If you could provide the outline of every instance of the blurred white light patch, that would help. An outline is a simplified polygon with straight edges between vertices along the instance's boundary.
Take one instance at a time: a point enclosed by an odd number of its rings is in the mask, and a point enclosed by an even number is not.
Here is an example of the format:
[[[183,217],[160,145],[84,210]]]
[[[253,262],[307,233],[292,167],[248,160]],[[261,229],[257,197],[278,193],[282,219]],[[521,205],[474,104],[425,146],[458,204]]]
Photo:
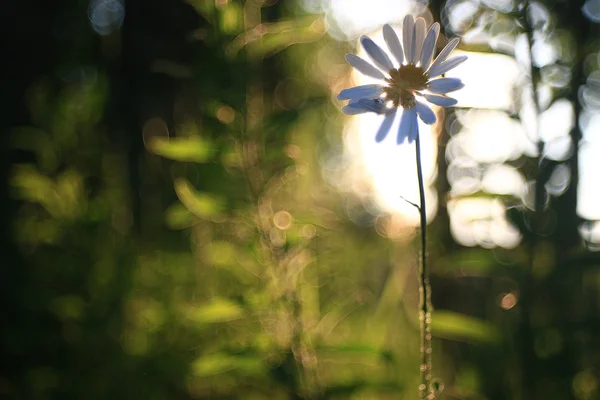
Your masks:
[[[509,33],[501,32],[491,37],[489,43],[490,47],[494,50],[500,53],[509,54],[514,54],[515,40],[513,35]]]
[[[453,31],[460,34],[465,32],[473,25],[476,14],[479,12],[479,2],[467,0],[466,1],[454,2],[446,7],[448,14],[448,20]]]
[[[600,251],[600,221],[586,221],[579,227],[579,231],[581,236],[586,243],[589,250],[596,251]]]
[[[461,180],[466,179],[471,179],[479,181],[481,177],[481,167],[479,163],[472,159],[467,157],[460,157],[452,160],[449,164],[447,170],[447,174],[448,182],[452,185]]]
[[[579,100],[581,101],[585,108],[592,110],[596,110],[596,111],[600,109],[600,88],[592,86],[588,82],[588,84],[580,89],[579,96]],[[593,72],[598,72],[597,70]]]
[[[488,29],[484,26],[478,26],[469,30],[462,35],[461,41],[466,44],[471,45],[476,45],[487,44],[493,39]]]
[[[448,202],[448,208],[450,219],[450,229],[456,241],[462,245],[471,247],[479,245],[485,248],[493,248],[499,246],[505,248],[513,248],[517,246],[521,239],[521,233],[505,219],[505,206],[500,200],[492,198],[479,198],[466,198],[454,199]]]
[[[457,98],[459,107],[471,107],[510,110],[515,110],[515,89],[522,76],[515,59],[504,55],[456,51],[453,55],[468,55],[468,61],[460,65],[445,75],[449,77],[459,77],[466,86],[451,96]]]
[[[561,137],[568,136],[570,131],[574,125],[574,111],[572,103],[565,99],[559,99],[552,104],[549,108],[540,115],[539,134],[540,137],[543,141],[548,142],[557,139]]]
[[[585,108],[580,117],[579,123],[582,133],[582,140],[579,146],[579,167],[578,200],[577,209],[578,215],[587,220],[600,220],[600,185],[598,185],[598,178],[597,173],[600,169],[600,128],[600,114],[597,112],[600,108],[600,71],[594,71],[588,76],[587,85],[580,90],[580,98],[583,102]]]
[[[488,6],[489,7],[502,12],[508,12],[512,11],[515,7],[515,3],[514,0],[482,0],[482,3]]]
[[[582,134],[584,142],[600,145],[600,113],[592,112],[586,110],[581,114],[580,121],[580,126],[582,130]]]
[[[554,169],[549,179],[545,184],[545,188],[547,192],[551,195],[556,196],[560,196],[566,191],[569,186],[571,177],[571,172],[569,167],[565,164],[558,164]]]
[[[325,11],[329,34],[339,40],[344,40],[350,38],[355,38],[361,34],[373,31],[380,28],[383,24],[387,23],[394,24],[400,22],[406,14],[417,11],[418,7],[422,12],[424,8],[423,4],[418,4],[411,0],[323,0],[321,8]],[[310,3],[315,3],[315,1],[307,1]]]
[[[540,70],[541,80],[549,85],[549,86],[557,88],[564,88],[570,83],[572,75],[569,67],[554,64],[545,67]]]
[[[88,9],[88,17],[93,30],[100,35],[108,35],[120,29],[125,17],[125,6],[123,0],[91,0]]]
[[[534,99],[532,85],[529,83],[525,83],[520,90],[520,95],[521,99],[518,114],[528,139],[533,143],[537,142],[539,139],[539,133],[538,129],[539,123],[537,115],[537,108],[533,100]],[[540,110],[546,110],[550,105],[553,98],[553,94],[551,89],[548,85],[539,84],[537,87],[537,97],[538,105]],[[534,146],[531,152],[526,153],[528,156],[537,157],[537,148]]]
[[[578,215],[587,220],[600,220],[600,186],[598,183],[598,171],[600,167],[600,143],[582,143],[579,152],[579,169],[578,198],[577,211]]]
[[[447,157],[449,161],[447,169],[447,178],[451,188],[451,190],[449,194],[451,198],[472,194],[480,190],[481,190],[481,174],[482,166],[474,160],[468,157],[462,155],[457,157]]]
[[[584,15],[594,23],[600,23],[600,0],[587,0],[584,4],[582,11]]]
[[[519,64],[525,71],[529,72],[532,56],[533,54],[533,63],[535,66],[540,68],[554,63],[558,60],[560,53],[559,42],[548,37],[535,37],[533,45],[530,54],[528,38],[526,34],[522,34],[515,40],[515,57]]]
[[[511,166],[503,164],[491,165],[485,172],[482,181],[482,189],[489,193],[504,195],[510,195],[520,199],[525,194],[526,188],[526,183],[524,178],[520,172],[515,168]]]
[[[464,177],[456,180],[452,185],[449,194],[451,198],[470,195],[475,193],[482,189],[481,180],[476,178],[468,177]]]
[[[531,210],[536,210],[536,188],[537,184],[536,180],[532,179],[526,183],[525,193],[521,200],[524,206]],[[547,192],[542,192],[543,198],[538,200],[541,203],[542,209],[550,212],[554,212],[551,210],[546,210],[549,204],[550,198]]]
[[[543,157],[551,160],[558,161],[565,161],[572,156],[573,152],[572,138],[569,136],[562,136],[545,143],[543,151]]]
[[[516,159],[522,155],[525,143],[524,130],[518,120],[512,119],[505,113],[501,111],[472,109],[472,110],[457,112],[457,116],[463,128],[459,133],[451,138],[447,146],[451,147],[450,142],[460,141],[462,149],[467,156],[481,163],[499,163]]]
[[[539,30],[545,30],[548,28],[551,21],[551,16],[550,12],[547,7],[539,2],[533,2],[529,4],[528,11],[530,22],[532,26]]]

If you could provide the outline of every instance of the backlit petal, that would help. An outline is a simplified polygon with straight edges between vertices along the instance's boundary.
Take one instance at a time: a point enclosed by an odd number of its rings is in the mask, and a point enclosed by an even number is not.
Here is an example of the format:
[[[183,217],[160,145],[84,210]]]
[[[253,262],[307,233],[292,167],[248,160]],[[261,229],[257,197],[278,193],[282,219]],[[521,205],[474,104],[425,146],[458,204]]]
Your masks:
[[[366,113],[372,111],[357,103],[351,103],[343,107],[341,111],[346,115],[354,115]]]
[[[428,106],[423,103],[417,102],[417,103],[414,107],[419,116],[424,123],[430,125],[436,122],[436,116],[432,109]]]
[[[383,26],[383,33],[384,39],[390,51],[396,59],[401,66],[404,61],[403,50],[397,35],[394,30],[388,23]]]
[[[433,58],[433,54],[435,49],[435,44],[436,44],[440,29],[440,25],[436,21],[429,29],[426,36],[424,41],[420,59],[421,68],[426,71],[429,67]]]
[[[417,114],[415,108],[407,108],[403,110],[400,120],[398,133],[397,140],[397,144],[402,144],[405,140],[414,136],[412,132],[413,130],[418,129],[417,122],[416,123]]]
[[[385,114],[388,110],[384,102],[380,99],[361,99],[357,101],[360,105],[366,108],[370,111],[380,114]]]
[[[426,32],[426,25],[425,20],[421,17],[416,19],[414,27],[413,43],[412,54],[413,54],[411,63],[416,64],[420,60],[422,47]]]
[[[429,91],[439,94],[443,94],[460,89],[460,88],[464,87],[460,79],[456,78],[441,78],[429,82],[428,87]]]
[[[430,70],[437,65],[440,64],[445,61],[449,54],[455,49],[459,42],[459,38],[455,38],[451,40],[447,43],[447,44],[438,55],[435,59],[431,65],[429,69]]]
[[[408,141],[410,145],[416,138],[419,132],[418,122],[417,118],[417,114],[415,113],[411,121],[411,128],[409,132]]]
[[[412,46],[413,38],[412,40],[414,29],[414,21],[412,15],[408,15],[404,18],[403,25],[403,42],[405,58],[409,64],[412,57]]]
[[[364,75],[372,77],[377,79],[384,80],[386,76],[378,69],[363,59],[353,54],[346,54],[346,58],[347,62]]]
[[[373,62],[381,69],[388,72],[393,69],[393,65],[390,59],[386,53],[372,40],[366,36],[362,36],[360,40],[365,50]]]
[[[345,89],[340,92],[337,97],[338,100],[344,100],[366,98],[374,98],[378,97],[382,94],[383,90],[383,85],[371,84],[369,85],[363,85]]]
[[[375,138],[376,142],[382,142],[388,134],[396,116],[396,108],[393,109],[388,111],[385,116],[379,128]]]
[[[427,73],[429,78],[433,78],[443,74],[454,68],[465,61],[467,58],[466,54],[465,55],[457,56],[450,59],[443,63],[437,65],[431,68]]]
[[[425,94],[424,96],[426,100],[433,104],[444,107],[449,107],[453,106],[457,104],[457,100],[453,98],[445,96],[438,95],[432,94]]]

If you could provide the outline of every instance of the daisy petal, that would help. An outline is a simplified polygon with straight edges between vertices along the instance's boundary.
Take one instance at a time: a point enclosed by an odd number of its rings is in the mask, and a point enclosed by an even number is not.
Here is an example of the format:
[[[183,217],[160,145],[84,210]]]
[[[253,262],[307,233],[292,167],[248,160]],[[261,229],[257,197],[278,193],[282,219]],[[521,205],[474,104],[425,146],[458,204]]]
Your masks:
[[[440,64],[445,61],[449,54],[455,49],[459,42],[459,38],[455,38],[451,40],[447,43],[447,44],[438,55],[433,62],[427,72],[437,65]]]
[[[397,140],[397,144],[402,144],[407,139],[413,137],[413,131],[418,128],[416,121],[417,114],[415,108],[405,108],[402,113],[400,120],[398,133]]]
[[[411,120],[411,128],[409,132],[408,141],[410,145],[416,138],[419,132],[418,122],[417,118],[417,114],[415,113]]]
[[[404,62],[403,50],[397,35],[394,30],[388,23],[383,26],[383,33],[384,39],[389,49],[400,65]]]
[[[359,105],[369,110],[378,114],[382,114],[386,113],[387,109],[387,108],[384,102],[380,99],[361,99],[359,100],[358,101]]]
[[[388,134],[396,116],[396,107],[388,112],[386,114],[375,137],[375,142],[379,142],[383,141]]]
[[[430,125],[436,122],[436,116],[432,109],[430,107],[423,103],[417,102],[417,103],[414,107],[419,116],[424,123]]]
[[[433,54],[439,33],[440,29],[440,25],[436,22],[430,27],[424,40],[420,58],[421,68],[426,71],[429,67],[433,58]]]
[[[445,62],[432,67],[427,73],[430,79],[440,75],[445,73],[462,63],[468,58],[465,54],[461,56],[457,56],[452,58]]]
[[[364,107],[357,102],[354,103],[350,103],[347,105],[343,107],[341,111],[346,115],[354,115],[366,113],[372,111]]]
[[[338,101],[339,100],[359,99],[364,98],[369,99],[369,98],[373,99],[380,96],[383,91],[383,86],[376,84],[369,84],[345,89],[340,92],[337,97]]]
[[[449,107],[453,106],[457,104],[457,100],[453,98],[445,96],[438,95],[432,94],[425,94],[424,96],[426,100],[433,104],[444,107]]]
[[[439,94],[443,94],[460,89],[465,86],[464,85],[459,78],[441,78],[429,82],[428,87],[429,91]]]
[[[378,79],[383,80],[385,79],[385,75],[379,70],[369,63],[363,59],[353,54],[346,54],[346,59],[348,63],[364,75]]]
[[[362,36],[360,40],[364,48],[373,62],[381,69],[387,72],[393,69],[393,65],[390,59],[386,53],[372,40],[366,36]]]
[[[412,54],[412,63],[415,64],[420,60],[423,43],[425,37],[426,29],[426,25],[425,21],[421,16],[415,20],[413,39]]]
[[[412,15],[408,15],[404,18],[403,25],[403,38],[402,36],[403,41],[405,58],[409,64],[412,57],[412,38],[414,29],[414,21]]]
[[[351,99],[347,105],[342,108],[342,112],[347,115],[352,115],[361,114],[369,112],[377,112],[378,114],[385,113],[387,109],[383,100],[379,99]]]

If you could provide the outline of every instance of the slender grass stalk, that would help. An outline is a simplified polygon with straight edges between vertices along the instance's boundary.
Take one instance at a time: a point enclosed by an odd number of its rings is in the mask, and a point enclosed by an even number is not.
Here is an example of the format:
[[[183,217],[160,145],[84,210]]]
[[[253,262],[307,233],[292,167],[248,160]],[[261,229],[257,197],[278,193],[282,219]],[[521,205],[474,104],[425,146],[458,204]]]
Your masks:
[[[420,138],[417,133],[415,144],[417,171],[419,190],[420,206],[418,207],[420,216],[421,246],[421,253],[419,270],[418,275],[419,281],[420,303],[419,313],[420,329],[420,345],[421,361],[420,366],[421,378],[421,382],[419,386],[419,393],[421,398],[433,398],[434,394],[429,394],[431,378],[431,355],[432,351],[431,342],[431,290],[429,280],[429,273],[426,262],[427,258],[426,243],[426,224],[427,226],[426,213],[425,188],[422,169]]]

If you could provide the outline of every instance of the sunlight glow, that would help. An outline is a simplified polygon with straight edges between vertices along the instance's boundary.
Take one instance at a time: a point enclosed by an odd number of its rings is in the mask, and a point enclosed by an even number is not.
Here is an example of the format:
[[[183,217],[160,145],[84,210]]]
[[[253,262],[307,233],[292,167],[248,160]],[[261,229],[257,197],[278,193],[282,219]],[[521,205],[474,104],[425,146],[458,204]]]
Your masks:
[[[330,0],[322,2],[326,13],[326,19],[330,34],[337,39],[355,38],[361,34],[370,32],[380,28],[383,24],[388,23],[393,24],[401,20],[407,14],[414,10],[415,7],[423,8],[423,4],[417,4],[411,0]]]
[[[395,142],[395,135],[391,134],[381,143],[375,143],[374,136],[383,117],[372,114],[366,114],[354,118],[353,122],[349,124],[348,129],[347,144],[348,148],[354,147],[358,157],[362,160],[366,180],[370,183],[377,205],[387,212],[402,214],[409,219],[412,224],[418,225],[419,219],[418,214],[414,207],[401,198],[419,204],[419,195],[415,157],[415,144],[398,146]],[[436,144],[430,127],[420,122],[419,126],[421,138],[423,168],[424,180],[431,183],[436,167],[435,158],[437,151]],[[437,211],[436,193],[430,188],[427,193],[427,210],[429,219],[433,218]],[[398,119],[391,128],[391,132],[398,132]]]
[[[352,154],[351,160],[358,160],[362,174],[355,176],[355,180],[367,182],[376,204],[382,210],[389,213],[402,215],[408,223],[415,226],[419,224],[419,216],[417,210],[405,200],[419,204],[419,195],[415,156],[415,144],[405,144],[398,146],[396,142],[396,133],[398,131],[399,117],[394,123],[387,138],[381,143],[375,143],[375,135],[384,117],[371,113],[351,117],[346,127],[345,143],[347,152]],[[421,137],[421,144],[424,178],[426,183],[432,183],[437,172],[436,163],[437,147],[435,137],[431,127],[419,121],[419,130]],[[431,187],[426,190],[427,216],[430,221],[437,213],[437,193]],[[352,79],[355,85],[374,83],[373,79],[365,76],[353,69]],[[373,35],[369,35],[379,46],[385,47],[382,32],[380,31]],[[361,46],[357,46],[359,56],[368,57]],[[438,112],[438,119],[442,116]]]
[[[577,211],[580,216],[588,220],[600,220],[600,185],[598,185],[598,179],[597,172],[600,167],[598,154],[600,154],[600,146],[596,143],[589,143],[580,148],[579,153],[580,174],[579,178]]]
[[[468,157],[482,163],[499,163],[516,159],[522,155],[524,150],[523,138],[524,134],[523,128],[518,121],[509,117],[506,113],[499,111],[475,109],[467,110],[457,110],[456,115],[463,128],[460,132],[452,137],[450,141],[461,141],[462,149]]]
[[[595,227],[600,227],[598,220],[600,220],[600,186],[598,185],[596,171],[600,170],[600,135],[600,70],[595,70],[590,73],[587,79],[587,83],[580,92],[581,97],[580,100],[583,104],[584,110],[581,115],[579,123],[582,133],[583,138],[579,148],[579,174],[577,211],[579,216],[588,220],[596,220]],[[600,236],[597,232],[600,228],[595,228],[591,241],[595,240],[597,245],[600,243]]]
[[[499,199],[483,198],[462,198],[448,201],[448,210],[451,215],[450,228],[453,235],[458,242],[465,246],[474,246],[478,245],[487,248],[492,248],[498,246],[506,248],[513,248],[520,242],[521,236],[519,231],[514,227],[508,223],[504,215],[505,210],[505,206]]]
[[[515,110],[515,87],[522,77],[522,75],[516,62],[512,57],[498,54],[490,54],[471,52],[455,51],[455,55],[468,55],[468,61],[451,70],[446,76],[460,78],[466,86],[452,95],[459,101],[458,107],[468,107],[489,108],[505,110]]]
[[[509,223],[505,215],[506,206],[497,196],[510,196],[517,201],[526,195],[525,179],[517,169],[502,163],[516,160],[524,155],[536,155],[536,144],[527,137],[523,122],[510,117],[519,109],[518,87],[522,86],[523,74],[516,60],[506,55],[469,52],[456,52],[469,55],[469,60],[446,75],[460,78],[466,86],[454,95],[460,108],[455,111],[455,119],[449,129],[451,136],[447,143],[446,158],[448,165],[447,175],[451,188],[448,205],[451,232],[458,243],[466,246],[497,247],[512,248],[518,245],[521,239],[520,231]],[[535,129],[535,113],[527,123]],[[465,197],[481,191],[482,197]]]
[[[557,89],[567,87],[571,78],[569,69],[558,65],[557,61],[568,61],[568,38],[557,35],[536,37],[532,51],[534,64],[542,69],[537,91],[540,114],[537,118],[529,76],[530,57],[527,38],[520,27],[503,20],[486,20],[486,14],[479,14],[481,2],[466,0],[451,3],[442,19],[455,31],[463,35],[463,42],[487,44],[503,54],[455,51],[453,55],[468,54],[468,60],[445,75],[460,78],[466,87],[452,94],[458,101],[457,109],[447,112],[435,107],[438,121],[433,127],[420,123],[425,180],[431,185],[437,176],[437,140],[444,126],[449,136],[446,146],[447,176],[450,186],[448,208],[453,236],[462,245],[513,248],[521,239],[520,232],[507,221],[505,211],[507,206],[523,204],[532,208],[530,176],[524,176],[518,168],[504,164],[518,162],[524,157],[538,157],[538,140],[544,144],[542,158],[557,161],[567,161],[577,148],[572,142],[570,131],[576,125],[573,100],[557,97]],[[345,159],[352,164],[348,185],[363,199],[367,197],[380,210],[413,225],[418,225],[418,213],[406,200],[418,204],[418,197],[414,145],[395,145],[395,134],[390,134],[383,143],[376,143],[374,137],[383,117],[372,114],[349,117],[345,129]],[[600,72],[591,72],[587,85],[579,93],[585,109],[579,122],[584,137],[580,151],[580,166],[578,215],[589,220],[600,220],[600,191],[592,171],[600,169],[598,142],[600,122],[597,111],[600,107]],[[386,7],[388,1],[330,0],[323,2],[333,38],[344,39],[366,33],[377,43],[385,47],[381,30],[373,35],[369,31],[386,23],[395,24],[415,4],[409,1],[394,2],[395,7]],[[571,168],[560,163],[552,172],[544,187],[550,196],[561,196],[571,183]],[[532,17],[539,26],[551,26],[548,9],[532,3]],[[428,219],[432,219],[437,213],[438,195],[433,187],[427,189]],[[513,8],[513,1],[488,0],[485,5],[499,9]],[[372,79],[353,71],[352,80],[355,85],[374,83]],[[332,85],[349,87],[349,82],[340,80]],[[357,43],[358,55],[365,56],[361,46]],[[425,19],[430,23],[431,17],[426,10]],[[397,131],[397,120],[390,132]]]

